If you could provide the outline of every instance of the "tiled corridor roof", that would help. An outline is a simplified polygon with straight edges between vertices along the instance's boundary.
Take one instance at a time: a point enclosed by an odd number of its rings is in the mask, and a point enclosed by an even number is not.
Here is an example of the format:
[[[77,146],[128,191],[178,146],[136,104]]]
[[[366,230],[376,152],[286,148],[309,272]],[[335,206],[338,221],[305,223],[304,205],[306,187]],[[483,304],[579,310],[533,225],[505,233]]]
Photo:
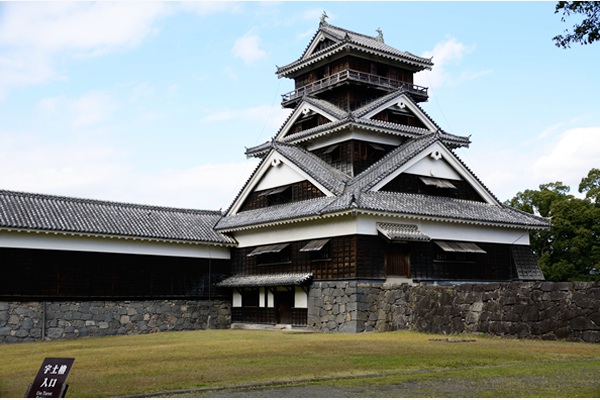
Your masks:
[[[236,242],[231,238],[212,229],[222,215],[219,211],[196,210],[131,204],[48,195],[0,190],[0,228],[113,236],[174,241],[187,241],[231,245]]]

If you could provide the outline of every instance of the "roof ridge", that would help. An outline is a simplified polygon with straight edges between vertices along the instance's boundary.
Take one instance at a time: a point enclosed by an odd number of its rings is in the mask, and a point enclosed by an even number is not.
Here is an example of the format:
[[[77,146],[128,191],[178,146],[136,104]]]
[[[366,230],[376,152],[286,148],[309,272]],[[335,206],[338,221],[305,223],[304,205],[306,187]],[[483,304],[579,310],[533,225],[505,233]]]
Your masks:
[[[401,88],[393,91],[383,96],[376,98],[353,111],[353,113],[359,117],[362,117],[373,109],[386,102],[406,92],[407,89]]]
[[[221,210],[211,210],[187,208],[154,205],[115,201],[78,197],[59,195],[38,193],[0,189],[0,196],[9,196],[25,198],[47,200],[83,204],[91,204],[111,206],[119,206],[129,208],[168,211],[172,211],[190,213],[200,213],[207,214],[222,215]]]
[[[346,33],[347,33],[364,37],[377,41],[377,37],[376,36],[372,36],[357,32],[344,28],[339,27],[335,25],[333,25],[329,23],[326,23],[322,25],[322,26],[327,27],[331,27],[331,28],[340,30]],[[321,29],[320,25],[319,31]]]
[[[362,192],[365,188],[370,189],[376,184],[398,168],[420,151],[434,143],[441,140],[433,133],[417,138],[411,139],[396,148],[387,154],[382,158],[354,177],[348,183],[348,187],[353,189],[358,192]],[[395,161],[394,158],[407,151],[410,153],[402,157],[402,162]],[[388,167],[385,171],[377,172],[381,167],[393,162],[394,164]],[[377,175],[366,182],[364,182],[372,173]],[[412,145],[415,149],[409,149]]]
[[[287,157],[290,157],[292,162],[311,177],[336,195],[342,193],[346,183],[350,180],[350,176],[333,167],[316,155],[302,147],[290,144],[278,142],[273,142],[273,148]],[[305,162],[300,161],[293,152],[299,153],[314,165],[310,166]],[[320,171],[315,169],[316,168],[320,169]]]

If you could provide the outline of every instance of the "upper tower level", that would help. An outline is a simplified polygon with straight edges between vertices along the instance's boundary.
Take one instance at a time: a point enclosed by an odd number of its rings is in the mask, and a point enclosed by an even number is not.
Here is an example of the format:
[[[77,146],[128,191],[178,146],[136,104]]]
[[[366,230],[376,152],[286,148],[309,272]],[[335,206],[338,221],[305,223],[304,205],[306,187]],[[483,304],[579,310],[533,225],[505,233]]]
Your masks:
[[[432,68],[433,64],[430,59],[417,56],[408,52],[398,50],[384,43],[383,34],[378,28],[378,36],[374,37],[357,33],[331,25],[325,21],[327,15],[323,14],[318,30],[303,54],[298,60],[277,69],[277,76],[295,79],[295,90],[282,95],[282,107],[295,108],[305,95],[311,95],[326,100],[347,111],[352,111],[371,101],[388,93],[402,89],[416,102],[422,102],[428,99],[427,88],[413,84],[413,73]]]

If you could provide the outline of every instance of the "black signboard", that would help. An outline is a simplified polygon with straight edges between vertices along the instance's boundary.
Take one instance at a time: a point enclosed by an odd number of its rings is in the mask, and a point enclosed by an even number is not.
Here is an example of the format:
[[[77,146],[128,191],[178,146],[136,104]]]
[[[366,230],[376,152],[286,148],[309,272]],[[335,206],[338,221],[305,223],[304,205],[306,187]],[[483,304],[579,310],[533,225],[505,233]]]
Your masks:
[[[25,397],[28,398],[54,398],[65,397],[68,386],[65,382],[68,375],[75,360],[74,358],[45,358],[35,378],[34,382],[30,385]]]

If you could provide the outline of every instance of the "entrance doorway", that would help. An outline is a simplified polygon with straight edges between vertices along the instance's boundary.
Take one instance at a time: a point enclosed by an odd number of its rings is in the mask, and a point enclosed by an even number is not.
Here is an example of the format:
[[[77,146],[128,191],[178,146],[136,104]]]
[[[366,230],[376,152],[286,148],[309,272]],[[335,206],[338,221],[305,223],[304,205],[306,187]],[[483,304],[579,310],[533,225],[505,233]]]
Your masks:
[[[385,259],[385,272],[386,276],[399,276],[409,278],[411,277],[410,268],[410,254],[409,245],[405,244],[391,244],[388,248]]]
[[[276,323],[279,324],[292,324],[292,308],[294,304],[294,292],[289,290],[283,291],[274,291],[274,300]]]

